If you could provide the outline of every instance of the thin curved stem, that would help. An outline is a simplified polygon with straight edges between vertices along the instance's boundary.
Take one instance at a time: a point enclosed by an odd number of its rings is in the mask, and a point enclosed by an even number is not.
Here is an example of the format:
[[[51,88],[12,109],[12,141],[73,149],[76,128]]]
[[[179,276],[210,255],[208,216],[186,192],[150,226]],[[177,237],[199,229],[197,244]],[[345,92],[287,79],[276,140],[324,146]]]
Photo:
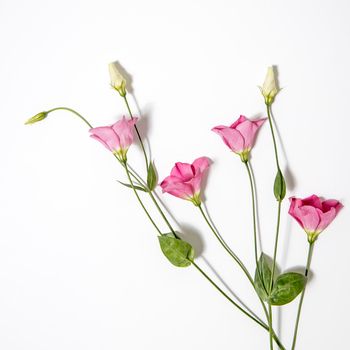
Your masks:
[[[271,112],[271,106],[270,104],[266,104],[267,111],[270,128],[272,136],[273,143],[275,156],[276,165],[278,170],[280,170],[279,160],[278,155],[277,145],[275,136],[273,124]]]
[[[228,253],[236,262],[240,267],[245,274],[253,288],[256,293],[254,281],[247,269],[241,260],[232,251],[216,231],[205,214],[201,206],[199,206],[200,211],[210,229],[223,247]],[[270,317],[266,307],[263,301],[258,294],[257,294],[262,306],[267,320],[269,320]],[[283,345],[281,343],[275,333],[273,331],[274,335],[274,338],[280,349],[284,349]]]
[[[304,295],[305,295],[306,285],[305,285],[300,298],[298,309],[296,321],[294,332],[293,340],[292,349],[293,350],[295,349],[298,331],[298,328],[300,319],[301,311],[303,303]],[[307,263],[305,271],[305,277],[308,278],[308,274],[310,269],[312,257],[314,243],[310,243],[309,246],[308,256],[307,259]]]
[[[176,233],[166,216],[163,211],[159,205],[152,192],[147,186],[141,177],[134,172],[129,169],[131,176],[133,176],[138,183],[145,188],[152,201],[156,207],[158,211],[167,225],[171,232],[177,237]]]
[[[247,316],[254,321],[267,330],[270,328],[264,323],[256,318],[250,314],[239,305],[226,294],[210,277],[193,261],[192,262],[193,266],[213,285],[223,296],[237,308]]]
[[[248,175],[250,184],[251,192],[252,207],[253,225],[254,239],[255,257],[257,273],[261,273],[260,272],[258,268],[258,262],[257,241],[257,234],[256,213],[256,202],[255,198],[256,194],[255,193],[253,179],[251,167],[249,161],[245,162],[244,162]],[[270,304],[269,306],[269,310],[267,310],[265,305],[263,301],[259,295],[258,296],[259,298],[264,310],[267,319],[271,328],[272,333],[273,332],[272,323],[272,312]],[[270,334],[271,336],[271,331]]]
[[[127,176],[129,180],[129,182],[139,203],[143,209],[149,219],[157,231],[160,235],[164,235],[163,234],[154,221],[144,205],[139,196],[133,184],[130,174],[127,163],[125,161],[125,168]]]
[[[279,232],[280,222],[281,208],[281,204],[283,199],[282,199],[278,201],[278,206],[277,221],[275,239],[274,249],[274,253],[272,269],[269,291],[271,292],[273,284],[274,274],[275,274],[276,262],[278,244]],[[269,123],[273,142],[274,149],[275,159],[277,170],[278,171],[282,173],[280,169],[279,161],[278,152],[275,134],[274,131],[273,122],[271,112],[271,104],[266,103],[266,105]],[[271,328],[272,326],[272,307],[269,307],[270,321],[271,319],[270,326]]]
[[[145,187],[145,185],[140,177],[128,166],[128,170],[130,175],[134,178],[138,185],[142,186],[140,187]],[[124,168],[125,170],[126,166],[126,163],[122,162],[117,156],[118,155],[113,154],[118,161]]]
[[[167,225],[168,227],[175,236],[176,238],[177,236],[177,235],[175,231],[170,223],[167,218],[163,211],[160,207],[151,190],[148,189],[148,193],[152,201],[156,207],[163,219]]]
[[[270,350],[273,350],[273,334],[272,317],[272,308],[270,303],[269,306],[269,332],[270,346]]]
[[[199,267],[193,260],[192,262],[193,266],[215,287],[224,297],[236,307],[250,318],[253,320],[266,330],[270,332],[270,327],[268,326],[263,322],[254,317],[248,313],[243,309],[228,296],[215,282],[213,282],[211,278],[201,269]],[[286,350],[277,336],[272,329],[272,337],[281,350]]]
[[[144,156],[146,167],[146,168],[148,172],[148,167],[149,165],[147,156],[146,152],[141,136],[137,127],[135,123],[134,127],[142,149]],[[133,119],[135,119],[134,118],[131,111],[126,95],[122,97],[124,100],[129,113],[130,118]]]
[[[74,110],[70,108],[66,107],[57,107],[52,109],[46,112],[48,113],[52,113],[51,112],[59,110],[63,110],[68,111],[76,115],[77,116],[86,123],[89,127],[89,128],[93,128],[91,124],[80,114]]]
[[[254,285],[254,282],[247,269],[243,263],[238,257],[228,246],[219,235],[211,224],[203,209],[201,205],[198,206],[198,207],[202,215],[208,226],[214,235],[226,251],[235,261],[241,268],[251,283]]]
[[[256,267],[258,267],[258,260],[257,241],[257,237],[256,218],[256,208],[254,192],[254,187],[251,169],[247,162],[244,162],[248,175],[250,184],[251,192],[252,209],[253,221],[254,244],[254,251],[255,255]]]
[[[281,201],[278,201],[278,210],[277,219],[276,232],[275,239],[274,252],[271,276],[269,287],[269,293],[271,293],[273,285],[274,276],[276,267],[276,261],[278,244],[279,232],[280,223],[281,205]],[[270,304],[269,305],[269,315],[270,335],[270,346],[272,350],[273,348],[272,340],[271,336],[271,332],[273,328],[272,325],[272,317],[273,319],[272,308]]]
[[[276,232],[274,249],[273,262],[272,267],[271,278],[269,287],[270,293],[273,285],[274,276],[276,267],[276,261],[278,245],[279,233],[280,224],[281,208],[281,201],[279,201],[278,204],[277,222],[276,227]]]

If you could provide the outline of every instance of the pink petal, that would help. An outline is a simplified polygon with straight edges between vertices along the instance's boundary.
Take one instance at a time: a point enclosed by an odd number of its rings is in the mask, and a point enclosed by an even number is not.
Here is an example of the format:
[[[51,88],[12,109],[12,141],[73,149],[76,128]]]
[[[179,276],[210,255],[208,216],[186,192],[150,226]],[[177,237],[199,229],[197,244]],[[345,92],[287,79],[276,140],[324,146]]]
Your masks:
[[[333,206],[330,210],[325,213],[320,212],[320,217],[321,219],[318,226],[317,230],[320,232],[324,230],[334,219],[336,217],[337,213],[336,209]]]
[[[302,202],[301,200],[294,197],[290,197],[292,198],[289,198],[290,202],[290,207],[288,213],[298,222],[300,226],[304,229],[304,227],[302,221],[298,218],[300,217],[296,215],[295,210],[297,208],[302,204]]]
[[[312,206],[321,210],[322,210],[322,203],[321,199],[317,196],[316,195],[312,195],[304,199],[302,199],[302,201],[303,205],[307,205]]]
[[[131,119],[133,120],[127,120],[124,116],[123,118],[112,125],[112,127],[116,134],[119,136],[120,140],[120,147],[124,149],[128,149],[132,143],[133,142],[133,138],[134,126],[137,120],[137,118]]]
[[[224,142],[233,152],[238,153],[242,152],[244,149],[244,139],[240,132],[236,130],[229,127],[221,126],[217,126],[212,129],[214,132],[221,136],[221,137]]]
[[[268,118],[261,118],[263,119],[259,119],[252,121],[260,128],[262,126],[267,119]]]
[[[246,121],[248,119],[245,116],[241,115],[240,116],[234,123],[230,125],[230,128],[235,129],[236,129],[237,126],[242,123]]]
[[[322,210],[324,213],[329,211],[332,208],[334,208],[336,211],[337,214],[343,207],[343,206],[340,202],[336,200],[330,199],[331,200],[326,200],[322,202]]]
[[[116,151],[120,149],[120,141],[118,136],[110,126],[107,126],[103,127],[98,127],[90,129],[89,131],[91,134],[90,136],[94,139],[95,139],[102,143],[105,147],[111,151]]]
[[[317,209],[311,206],[303,206],[295,208],[295,214],[299,219],[300,220],[305,231],[310,232],[316,232],[319,224],[320,222],[320,217],[319,213]]]
[[[194,173],[193,168],[191,164],[185,163],[177,162],[171,171],[171,176],[177,177],[183,181],[187,181],[191,179],[194,175]]]
[[[209,167],[210,163],[208,158],[206,157],[199,157],[201,158],[197,158],[192,164],[195,170],[195,174],[202,173]]]
[[[256,134],[259,128],[265,120],[251,121],[247,119],[244,122],[237,125],[236,130],[240,132],[244,139],[244,148],[247,149],[251,149],[254,143]]]
[[[162,188],[163,192],[166,192],[175,196],[183,199],[187,199],[191,198],[194,194],[193,187],[189,184],[188,184],[178,181],[178,178],[171,176],[169,176],[163,180],[160,185]]]
[[[202,173],[200,173],[194,177],[189,183],[190,183],[193,189],[193,193],[195,194],[199,194],[201,190],[201,184],[203,177],[204,174]]]

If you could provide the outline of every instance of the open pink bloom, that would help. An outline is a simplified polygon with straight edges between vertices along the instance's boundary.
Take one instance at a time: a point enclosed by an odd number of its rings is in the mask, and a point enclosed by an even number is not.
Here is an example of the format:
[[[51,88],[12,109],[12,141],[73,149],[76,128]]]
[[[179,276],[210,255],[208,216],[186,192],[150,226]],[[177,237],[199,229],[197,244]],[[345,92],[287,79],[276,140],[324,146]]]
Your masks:
[[[106,126],[93,128],[89,130],[92,138],[97,140],[103,144],[103,145],[117,156],[119,160],[124,161],[126,160],[126,154],[130,145],[132,144],[133,140],[133,136],[134,126],[137,121],[137,118],[135,118],[128,120],[124,117],[118,121],[114,124],[110,126]]]
[[[198,207],[201,203],[200,194],[201,186],[201,182],[206,169],[210,166],[208,157],[200,157],[191,164],[177,162],[173,168],[172,168],[170,176],[166,177],[160,184],[162,188],[163,192],[166,192],[180,198],[191,201]]]
[[[220,135],[226,145],[234,152],[241,156],[242,161],[246,162],[250,151],[253,146],[255,140],[256,134],[261,125],[265,122],[266,118],[252,121],[241,115],[237,121],[236,121],[229,127],[220,125],[213,128],[212,131]]]
[[[343,206],[339,201],[331,199],[322,201],[318,196],[312,194],[312,196],[302,199],[291,197],[290,202],[289,214],[298,222],[308,235],[308,239],[310,243],[315,241],[320,233],[331,223]]]

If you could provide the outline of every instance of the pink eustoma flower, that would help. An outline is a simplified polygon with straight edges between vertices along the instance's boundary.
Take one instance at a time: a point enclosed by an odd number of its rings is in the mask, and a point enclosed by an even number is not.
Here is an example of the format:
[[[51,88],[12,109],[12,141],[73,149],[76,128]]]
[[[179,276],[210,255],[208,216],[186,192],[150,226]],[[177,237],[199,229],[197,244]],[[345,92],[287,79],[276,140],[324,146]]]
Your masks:
[[[192,164],[177,162],[173,168],[172,168],[170,176],[166,177],[160,184],[161,188],[162,186],[163,193],[166,192],[180,198],[190,201],[198,207],[201,203],[200,193],[201,189],[201,183],[203,176],[205,172],[209,166],[209,159],[206,157],[201,157],[196,159]]]
[[[126,154],[129,148],[133,141],[133,136],[134,126],[137,121],[137,118],[135,118],[128,120],[124,117],[113,125],[109,126],[98,127],[90,129],[91,137],[97,140],[103,144],[106,148],[116,155],[119,160],[125,162],[127,158],[126,159]]]
[[[253,145],[255,140],[256,134],[261,125],[265,122],[266,118],[262,119],[254,120],[250,120],[244,116],[242,114],[237,121],[236,121],[229,127],[220,125],[213,128],[212,131],[220,135],[225,144],[230,148],[233,152],[238,154],[243,162],[248,162],[249,153]]]
[[[321,200],[317,195],[312,195],[312,196],[302,199],[291,197],[290,202],[289,214],[297,221],[307,234],[309,242],[312,243],[316,240],[319,234],[333,221],[337,214],[343,206],[339,201],[333,199],[327,200]]]

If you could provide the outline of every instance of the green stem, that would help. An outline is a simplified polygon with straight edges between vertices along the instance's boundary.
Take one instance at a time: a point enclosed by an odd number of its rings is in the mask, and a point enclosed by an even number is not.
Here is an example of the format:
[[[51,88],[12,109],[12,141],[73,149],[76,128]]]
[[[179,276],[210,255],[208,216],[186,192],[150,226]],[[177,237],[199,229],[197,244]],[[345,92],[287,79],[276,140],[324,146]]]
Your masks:
[[[251,166],[248,160],[247,162],[244,162],[244,163],[246,167],[249,178],[250,186],[251,190],[252,206],[253,224],[254,236],[254,240],[255,256],[257,273],[260,273],[258,266],[257,240],[257,234],[256,213],[256,207],[255,194]],[[271,307],[270,305],[269,307],[269,311],[267,310],[265,305],[263,301],[258,294],[259,298],[264,310],[267,319],[271,328],[272,333],[273,332],[272,323],[272,312],[270,311]],[[281,349],[281,344],[278,344]],[[253,285],[254,287],[254,282]]]
[[[147,216],[157,231],[160,235],[164,235],[163,234],[154,221],[149,213],[145,207],[138,194],[137,191],[134,186],[131,178],[127,163],[125,161],[125,168],[127,176],[129,180],[129,182],[139,203],[142,207]]]
[[[276,231],[274,249],[273,262],[272,266],[272,270],[269,288],[270,292],[271,292],[273,284],[274,277],[276,266],[276,261],[278,245],[279,233],[280,224],[281,208],[281,201],[279,201],[278,204],[277,222],[276,227]]]
[[[278,204],[278,210],[277,219],[276,232],[274,249],[273,262],[272,266],[271,277],[269,287],[269,294],[271,294],[276,266],[277,249],[278,245],[279,231],[280,223],[281,205],[281,201],[279,201]],[[273,314],[272,313],[272,308],[270,304],[269,305],[269,315],[270,335],[270,346],[272,350],[274,348],[273,347],[271,335],[271,331],[273,330],[272,323]]]
[[[134,178],[138,185],[142,186],[140,187],[145,187],[145,185],[140,177],[133,171],[129,168],[128,169],[128,170],[131,176],[132,177]],[[117,155],[114,154],[115,157],[118,161],[124,168],[124,169],[126,168],[126,164],[120,160],[117,156]]]
[[[240,267],[245,274],[253,288],[255,292],[256,291],[254,281],[250,275],[247,269],[241,260],[232,251],[222,239],[211,224],[209,220],[205,214],[201,206],[198,206],[199,209],[206,222],[210,229],[223,247],[228,253],[236,262]],[[269,319],[269,315],[265,305],[263,301],[258,294],[258,297],[260,301],[267,319],[268,321]],[[273,331],[273,337],[280,348],[281,349],[285,349],[275,333]],[[269,326],[268,329],[269,331]]]
[[[210,277],[193,261],[192,262],[193,266],[213,285],[223,296],[237,308],[247,316],[254,321],[264,328],[267,329],[269,328],[266,324],[256,318],[250,314],[239,305],[226,294]]]
[[[294,332],[293,340],[292,349],[293,350],[295,349],[298,331],[299,322],[301,313],[302,306],[306,288],[306,283],[305,286],[302,292],[299,303],[296,321]],[[310,269],[312,257],[314,242],[313,243],[309,243],[309,248],[307,260],[307,263],[305,271],[305,277],[308,278],[308,274]]]
[[[203,217],[210,229],[213,233],[217,239],[226,251],[235,261],[241,268],[249,280],[253,285],[254,287],[254,282],[247,269],[243,263],[238,257],[228,246],[219,235],[211,224],[204,211],[201,205],[198,206],[198,207]]]
[[[277,145],[274,130],[273,125],[271,111],[271,106],[270,104],[266,104],[267,111],[270,128],[272,136],[273,143],[275,156],[276,164],[278,170],[280,170],[280,166],[279,163]]]
[[[193,266],[213,285],[215,289],[216,289],[230,302],[241,311],[246,315],[257,323],[266,330],[270,332],[270,327],[268,326],[263,322],[254,317],[247,312],[230,298],[215,282],[213,282],[211,278],[202,270],[199,267],[193,260],[192,262]],[[281,350],[286,350],[277,336],[272,329],[271,335],[272,333],[272,337]]]
[[[147,190],[147,192],[155,206],[170,230],[173,234],[177,237],[176,233],[166,216],[163,211],[159,205],[152,192],[147,186],[141,177],[129,169],[129,171],[132,177],[142,186]]]
[[[153,194],[152,195],[152,191],[148,189],[148,193],[152,201],[155,205],[160,214],[167,225],[168,227],[175,236],[176,238],[177,236],[177,235],[175,231],[165,215],[163,211],[160,207]]]
[[[141,138],[141,136],[137,127],[135,123],[134,127],[141,146],[143,152],[146,165],[146,168],[148,172],[148,160],[147,156],[143,142]],[[123,98],[127,107],[129,114],[129,115],[131,119],[135,119],[134,118],[131,111],[126,95],[122,97]]]
[[[258,269],[258,260],[257,241],[257,237],[256,218],[256,208],[254,192],[254,187],[251,169],[249,164],[248,161],[243,163],[245,164],[245,168],[246,167],[249,179],[251,191],[252,211],[253,218],[253,222],[254,242],[254,249],[256,266]]]
[[[46,113],[51,113],[51,112],[59,110],[63,110],[68,111],[76,115],[77,116],[86,123],[89,127],[89,128],[93,128],[91,124],[80,114],[74,110],[70,108],[64,107],[57,107],[52,109],[51,109]]]
[[[269,332],[270,346],[270,350],[273,350],[273,334],[272,317],[272,308],[270,303],[269,306]]]
[[[279,234],[280,222],[281,208],[281,204],[283,199],[282,199],[278,201],[278,206],[277,221],[275,238],[274,251],[272,270],[270,282],[269,290],[270,294],[273,286],[274,274],[275,274],[276,262],[278,243]],[[277,146],[274,130],[271,112],[271,104],[266,104],[267,111],[270,128],[273,142],[275,158],[277,170],[281,172],[279,162]],[[272,329],[272,308],[270,305],[269,307],[270,322],[270,326]]]

